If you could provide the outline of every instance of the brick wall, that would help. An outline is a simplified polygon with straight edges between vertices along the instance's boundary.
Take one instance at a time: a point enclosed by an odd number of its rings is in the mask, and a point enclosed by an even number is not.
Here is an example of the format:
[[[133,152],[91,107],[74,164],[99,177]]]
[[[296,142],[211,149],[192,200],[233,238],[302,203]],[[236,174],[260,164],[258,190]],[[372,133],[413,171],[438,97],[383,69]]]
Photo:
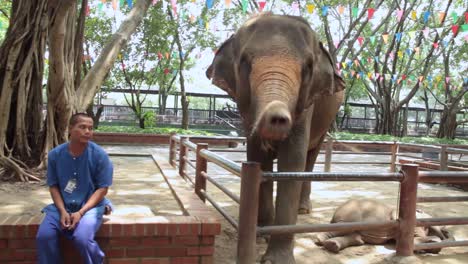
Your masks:
[[[219,222],[204,218],[193,216],[163,216],[131,218],[114,216],[110,216],[102,226],[97,235],[97,240],[106,255],[106,263],[113,264],[122,263],[162,263],[166,264],[189,263],[214,263],[213,259],[215,235],[220,234],[220,226]],[[29,217],[25,216],[0,216],[0,263],[37,263],[37,256],[35,242],[35,237],[39,225],[42,220],[42,216]],[[60,244],[64,253],[64,263],[82,263],[78,254],[72,246],[71,242],[63,238]]]

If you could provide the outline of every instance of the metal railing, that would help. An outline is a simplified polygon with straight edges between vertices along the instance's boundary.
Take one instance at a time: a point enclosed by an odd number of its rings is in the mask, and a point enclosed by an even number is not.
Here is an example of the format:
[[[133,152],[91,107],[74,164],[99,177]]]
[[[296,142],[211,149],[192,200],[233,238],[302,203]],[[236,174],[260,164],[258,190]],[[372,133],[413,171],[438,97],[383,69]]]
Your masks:
[[[468,172],[430,171],[420,171],[418,164],[401,164],[401,171],[396,172],[397,156],[404,156],[398,153],[399,148],[425,148],[453,153],[460,150],[445,146],[437,147],[414,144],[407,144],[394,142],[384,143],[390,147],[390,172],[378,173],[331,173],[333,141],[329,140],[326,144],[325,157],[325,172],[262,172],[259,163],[251,162],[242,162],[242,166],[207,149],[209,144],[202,143],[194,144],[185,137],[171,134],[170,141],[169,161],[174,167],[178,165],[180,174],[194,184],[196,194],[204,201],[208,200],[226,219],[238,232],[237,263],[254,263],[256,258],[256,236],[268,234],[288,234],[312,232],[347,231],[354,231],[394,227],[399,229],[396,239],[396,256],[408,256],[413,255],[414,250],[430,249],[468,245],[468,241],[447,241],[419,244],[414,245],[414,227],[440,225],[463,225],[468,224],[468,217],[430,218],[416,219],[416,203],[431,202],[453,202],[468,201],[468,196],[448,197],[417,197],[417,189],[418,183],[468,183]],[[260,183],[266,180],[281,181],[383,181],[400,182],[398,219],[379,222],[358,222],[322,224],[281,225],[277,226],[257,227]],[[207,165],[209,161],[241,178],[240,197],[233,193],[207,174]],[[206,184],[207,180],[222,191],[239,205],[239,220],[237,221],[231,216],[212,198],[206,193]],[[195,169],[195,179],[193,183],[185,169],[187,164]],[[189,151],[196,152],[196,164],[192,163],[188,156]],[[176,163],[177,145],[179,145],[179,164]],[[339,152],[333,154],[348,154],[348,152]],[[218,140],[228,140],[232,137],[224,139],[222,137]]]

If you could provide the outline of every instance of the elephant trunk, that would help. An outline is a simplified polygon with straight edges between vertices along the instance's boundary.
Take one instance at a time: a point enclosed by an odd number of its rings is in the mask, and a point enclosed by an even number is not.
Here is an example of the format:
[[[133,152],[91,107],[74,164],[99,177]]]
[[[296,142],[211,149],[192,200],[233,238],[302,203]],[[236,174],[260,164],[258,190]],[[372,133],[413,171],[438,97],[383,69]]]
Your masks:
[[[282,140],[286,138],[293,124],[293,115],[299,93],[300,79],[300,69],[296,60],[274,57],[259,59],[253,63],[250,81],[255,108],[255,119],[252,133],[258,133],[262,139],[269,140]]]

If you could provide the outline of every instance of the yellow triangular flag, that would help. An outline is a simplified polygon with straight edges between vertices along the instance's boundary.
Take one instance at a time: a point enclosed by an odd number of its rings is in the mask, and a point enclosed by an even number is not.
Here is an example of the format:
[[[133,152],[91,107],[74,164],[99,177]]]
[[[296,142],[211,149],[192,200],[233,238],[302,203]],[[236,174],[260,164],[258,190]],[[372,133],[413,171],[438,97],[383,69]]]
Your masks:
[[[402,51],[398,51],[398,53],[397,53],[399,58],[401,58],[403,56],[403,52]]]
[[[205,28],[208,29],[209,29],[209,22],[206,22]]]
[[[315,8],[316,7],[312,4],[307,4],[307,10],[309,14],[312,14]]]
[[[341,68],[346,69],[347,65],[344,61],[342,64],[343,67]]]
[[[414,9],[411,13],[412,19],[415,20],[417,19],[417,13]]]

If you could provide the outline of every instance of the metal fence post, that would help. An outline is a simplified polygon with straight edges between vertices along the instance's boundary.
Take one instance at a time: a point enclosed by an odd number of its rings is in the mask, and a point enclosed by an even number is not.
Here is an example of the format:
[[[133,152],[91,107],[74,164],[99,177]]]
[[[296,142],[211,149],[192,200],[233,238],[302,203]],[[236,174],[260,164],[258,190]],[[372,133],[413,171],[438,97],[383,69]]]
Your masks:
[[[183,144],[189,139],[186,137],[180,137],[179,150],[179,175],[184,178],[185,178],[184,169],[185,171],[186,163],[184,157],[187,156],[187,147]]]
[[[262,178],[262,171],[259,163],[255,162],[242,162],[241,179],[240,201],[238,233],[237,256],[237,264],[248,264],[255,263],[256,257],[256,233],[258,213],[259,193],[259,189]]]
[[[414,247],[414,231],[416,224],[416,208],[417,196],[418,176],[419,166],[415,164],[405,164],[401,166],[404,177],[400,185],[399,212],[399,229],[396,246],[396,256],[409,256],[413,255]]]
[[[208,149],[208,144],[206,143],[199,143],[198,145],[197,143],[196,156],[196,166],[195,187],[195,192],[200,198],[204,203],[206,201],[205,197],[201,192],[201,190],[206,190],[206,178],[202,176],[202,172],[206,172],[207,170],[207,160],[200,155],[200,151],[204,149]]]
[[[177,134],[173,132],[170,134],[169,141],[169,162],[171,166],[175,167],[175,163],[176,147],[176,143],[174,139],[172,138]]]
[[[447,147],[448,146],[444,145],[442,147],[441,145],[440,156],[440,170],[443,171],[448,171],[448,158]]]
[[[399,150],[399,146],[398,142],[394,141],[393,145],[391,147],[391,157],[390,172],[395,172],[396,170],[397,155]]]
[[[324,172],[330,172],[331,170],[331,165],[333,146],[333,140],[332,138],[328,138],[326,145],[325,161],[324,168]]]

